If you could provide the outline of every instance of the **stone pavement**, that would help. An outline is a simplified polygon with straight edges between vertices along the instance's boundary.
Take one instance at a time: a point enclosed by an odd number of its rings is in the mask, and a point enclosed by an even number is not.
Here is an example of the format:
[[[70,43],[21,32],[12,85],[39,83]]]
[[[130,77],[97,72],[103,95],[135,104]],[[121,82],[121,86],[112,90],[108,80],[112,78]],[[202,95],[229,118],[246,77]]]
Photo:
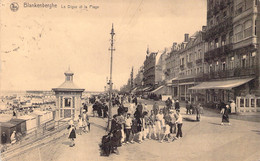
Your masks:
[[[256,122],[251,122],[231,119],[231,126],[220,126],[221,117],[214,117],[202,116],[201,122],[194,122],[195,115],[185,115],[185,109],[182,107],[181,112],[184,118],[183,129],[183,138],[173,142],[167,143],[160,143],[155,140],[149,140],[145,141],[141,144],[138,143],[125,145],[119,148],[120,155],[113,154],[108,157],[104,157],[100,156],[99,145],[101,138],[105,133],[106,119],[90,117],[91,123],[91,132],[83,135],[77,135],[76,143],[76,147],[69,147],[69,140],[65,137],[42,147],[33,150],[20,156],[19,158],[13,158],[13,160],[26,161],[32,160],[49,161],[67,161],[96,160],[101,161],[120,160],[145,160],[149,161],[154,160],[161,160],[194,161],[198,160],[209,161],[255,161],[260,160],[260,123]],[[147,106],[151,108],[152,104]]]

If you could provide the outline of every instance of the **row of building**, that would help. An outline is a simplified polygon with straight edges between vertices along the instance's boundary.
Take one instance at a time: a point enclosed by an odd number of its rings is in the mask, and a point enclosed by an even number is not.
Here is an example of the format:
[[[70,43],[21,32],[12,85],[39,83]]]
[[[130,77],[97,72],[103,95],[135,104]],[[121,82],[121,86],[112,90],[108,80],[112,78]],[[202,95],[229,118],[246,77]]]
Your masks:
[[[167,48],[161,51],[155,52],[151,52],[147,48],[146,58],[142,66],[134,79],[134,86],[133,93],[143,92],[144,93],[152,93],[164,95],[169,95],[182,101],[188,100],[211,105],[220,101],[227,102],[231,100],[235,100],[237,104],[239,112],[253,112],[260,111],[260,77],[259,73],[260,60],[259,58],[260,18],[259,12],[260,8],[259,0],[207,0],[207,26],[202,26],[202,29],[192,35],[184,34],[184,41],[178,44],[174,42],[171,48]]]

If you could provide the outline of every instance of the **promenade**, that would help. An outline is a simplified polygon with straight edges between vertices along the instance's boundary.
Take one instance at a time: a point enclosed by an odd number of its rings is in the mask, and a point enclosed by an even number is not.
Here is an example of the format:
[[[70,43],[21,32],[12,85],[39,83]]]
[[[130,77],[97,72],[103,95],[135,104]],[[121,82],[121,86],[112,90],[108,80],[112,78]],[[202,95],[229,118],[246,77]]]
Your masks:
[[[240,120],[230,118],[232,126],[220,126],[221,115],[206,110],[204,115],[202,115],[200,123],[195,121],[195,115],[186,115],[184,106],[180,109],[184,119],[183,128],[183,138],[173,142],[167,143],[168,142],[160,143],[155,140],[147,140],[140,144],[137,143],[124,145],[119,148],[120,155],[113,154],[108,157],[104,157],[100,156],[99,143],[101,142],[101,138],[105,133],[105,128],[108,120],[95,117],[90,117],[91,123],[91,132],[86,134],[77,135],[76,143],[76,147],[69,147],[69,141],[66,136],[62,137],[62,138],[41,147],[36,148],[15,158],[11,159],[11,161],[17,160],[22,161],[36,160],[43,161],[66,161],[95,160],[103,161],[116,160],[140,160],[155,161],[162,160],[195,161],[199,160],[212,161],[256,161],[260,159],[260,123],[258,122]],[[146,101],[148,105],[148,109],[152,107],[152,102]],[[112,110],[115,112],[116,108]]]

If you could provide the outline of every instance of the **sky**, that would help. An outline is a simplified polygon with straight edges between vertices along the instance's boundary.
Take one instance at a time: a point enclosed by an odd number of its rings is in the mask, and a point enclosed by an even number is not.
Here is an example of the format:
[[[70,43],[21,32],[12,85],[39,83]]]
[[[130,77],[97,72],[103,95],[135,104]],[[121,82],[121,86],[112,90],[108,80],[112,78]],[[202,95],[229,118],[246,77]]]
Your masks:
[[[64,82],[65,78],[64,73],[69,67],[74,73],[74,81],[77,86],[83,88],[87,91],[103,91],[106,84],[106,78],[109,77],[110,67],[110,35],[112,24],[114,25],[115,36],[113,60],[112,80],[114,84],[114,88],[118,89],[125,84],[130,76],[132,65],[134,68],[134,75],[136,75],[139,68],[144,63],[147,47],[149,46],[150,51],[156,51],[171,47],[173,42],[183,42],[185,32],[191,35],[197,31],[201,30],[202,26],[206,24],[206,0],[99,0],[16,0],[20,8],[16,12],[10,11],[10,5],[13,1],[5,0],[1,0],[0,9],[0,20],[1,24],[0,29],[0,90],[50,90],[58,86]],[[56,9],[24,7],[25,2],[32,3],[58,4]],[[77,6],[77,8],[68,8],[68,5]],[[78,8],[82,5],[87,7],[87,9]],[[67,7],[61,9],[61,5]]]

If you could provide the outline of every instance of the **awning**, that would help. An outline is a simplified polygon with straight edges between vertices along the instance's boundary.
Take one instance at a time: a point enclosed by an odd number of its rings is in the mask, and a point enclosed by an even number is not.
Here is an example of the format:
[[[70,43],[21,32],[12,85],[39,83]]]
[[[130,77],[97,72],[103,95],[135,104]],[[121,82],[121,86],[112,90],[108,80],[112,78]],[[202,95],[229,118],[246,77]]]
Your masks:
[[[195,84],[195,82],[187,82],[183,83],[179,83],[178,85],[188,85]]]
[[[239,79],[218,81],[204,82],[201,83],[201,84],[194,86],[188,89],[231,89],[235,87],[237,87],[250,81],[255,78],[247,78],[245,79]]]
[[[137,89],[137,86],[136,88],[135,88],[130,92],[134,93]]]
[[[150,92],[153,93],[160,93],[161,91],[162,90],[163,90],[164,85],[161,86]]]
[[[171,79],[166,81],[167,86],[171,86],[172,85],[172,81],[179,79],[177,78],[179,77],[175,77]]]
[[[148,92],[153,88],[151,87],[147,87],[143,89],[144,92]]]

